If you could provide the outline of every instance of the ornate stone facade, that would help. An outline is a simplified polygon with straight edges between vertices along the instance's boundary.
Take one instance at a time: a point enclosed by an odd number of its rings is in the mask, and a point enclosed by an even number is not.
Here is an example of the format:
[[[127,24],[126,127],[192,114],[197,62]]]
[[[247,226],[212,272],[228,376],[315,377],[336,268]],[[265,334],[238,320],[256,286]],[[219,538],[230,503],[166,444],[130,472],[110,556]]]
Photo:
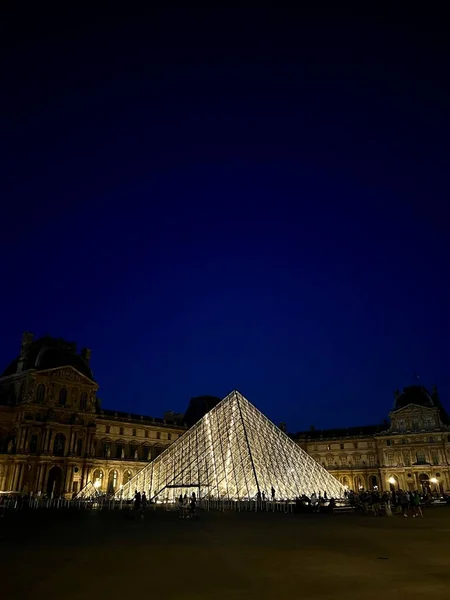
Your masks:
[[[25,333],[20,354],[0,378],[0,491],[37,492],[69,497],[80,490],[88,481],[97,482],[100,491],[115,491],[186,430],[171,414],[167,420],[100,409],[97,397],[98,386],[93,377],[88,361],[90,354],[86,349],[78,356],[73,344],[50,338],[34,341]]]
[[[351,490],[372,489],[376,486],[381,490],[399,488],[407,490],[427,487],[433,492],[450,492],[450,432],[449,419],[440,401],[436,388],[430,393],[422,386],[408,386],[401,394],[396,392],[393,410],[389,415],[390,420],[381,425],[370,427],[356,427],[347,429],[299,432],[293,436],[301,446]]]
[[[102,492],[116,491],[153,458],[160,453],[186,430],[179,415],[168,414],[166,420],[101,409],[97,396],[98,387],[89,364],[90,350],[84,348],[79,355],[74,344],[51,338],[44,338],[34,341],[31,334],[25,333],[19,356],[8,366],[0,380],[0,491],[35,492],[70,497],[90,481],[96,482]],[[381,425],[346,429],[301,432],[292,436],[309,454],[325,467],[344,485],[353,490],[377,488],[383,490],[392,488],[417,489],[425,485],[433,491],[450,492],[450,421],[434,388],[431,393],[419,386],[410,386],[396,396],[390,420]],[[190,408],[194,420],[217,403],[218,398],[201,397]]]

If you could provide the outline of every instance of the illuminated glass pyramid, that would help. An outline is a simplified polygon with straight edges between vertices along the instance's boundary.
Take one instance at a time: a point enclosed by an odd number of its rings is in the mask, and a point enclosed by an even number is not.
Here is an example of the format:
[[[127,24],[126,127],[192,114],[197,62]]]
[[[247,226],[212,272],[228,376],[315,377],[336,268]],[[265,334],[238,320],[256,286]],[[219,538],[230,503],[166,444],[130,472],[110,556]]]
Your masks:
[[[291,499],[304,494],[310,496],[313,492],[317,494],[326,492],[328,497],[343,497],[344,489],[340,483],[238,392],[233,391],[174,443],[130,480],[118,494],[124,498],[132,498],[136,490],[145,492],[149,498],[170,499],[195,491],[200,498],[254,499],[260,493],[270,499],[273,486],[276,498]]]

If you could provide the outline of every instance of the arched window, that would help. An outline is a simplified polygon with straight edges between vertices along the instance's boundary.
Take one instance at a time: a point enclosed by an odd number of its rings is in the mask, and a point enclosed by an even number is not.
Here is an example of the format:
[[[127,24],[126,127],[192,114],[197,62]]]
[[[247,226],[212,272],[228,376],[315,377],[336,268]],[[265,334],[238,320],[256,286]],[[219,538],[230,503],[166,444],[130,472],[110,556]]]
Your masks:
[[[45,399],[45,385],[41,383],[39,385],[38,383],[36,394],[36,401],[39,403],[43,403]]]
[[[132,476],[132,474],[130,470],[125,470],[123,474],[123,485],[125,485],[131,480]]]
[[[107,493],[112,495],[115,491],[117,486],[118,474],[117,470],[113,470],[109,473],[108,482],[108,486]]]
[[[54,441],[53,450],[53,454],[56,456],[64,456],[65,450],[66,437],[61,433],[58,433],[55,437]]]
[[[62,387],[59,393],[59,403],[61,406],[65,406],[67,399],[67,389]]]
[[[103,479],[104,475],[102,470],[101,469],[97,469],[94,473],[93,478],[93,483],[96,489],[101,489],[103,484]]]
[[[36,453],[37,451],[38,440],[38,436],[34,434],[34,435],[31,436],[30,440],[30,444],[29,449],[30,453]]]
[[[86,392],[82,392],[80,396],[80,410],[84,411],[87,407],[87,394]]]

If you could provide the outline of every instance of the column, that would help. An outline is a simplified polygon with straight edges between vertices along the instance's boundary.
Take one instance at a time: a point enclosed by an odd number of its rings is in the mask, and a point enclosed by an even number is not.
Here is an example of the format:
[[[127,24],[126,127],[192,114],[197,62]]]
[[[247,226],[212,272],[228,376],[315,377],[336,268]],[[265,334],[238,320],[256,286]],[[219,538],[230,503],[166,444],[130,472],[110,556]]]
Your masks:
[[[14,491],[18,491],[18,487],[19,479],[21,472],[22,463],[17,462],[16,464],[15,462],[14,474],[11,488],[13,492]]]
[[[20,473],[18,478],[17,487],[17,491],[22,491],[24,479],[26,472],[27,467],[26,463],[21,463],[20,467]]]
[[[46,472],[48,466],[47,463],[43,463],[41,466],[41,471],[39,477],[38,487],[38,491],[40,490],[41,492],[45,491],[43,489],[45,480]]]
[[[39,482],[42,468],[42,464],[39,463],[37,466],[36,470],[36,474],[34,483],[34,487],[33,491],[36,493],[39,489]]]
[[[47,452],[50,452],[52,437],[52,431],[53,430],[49,429],[48,434],[47,450]]]
[[[64,490],[66,494],[70,492],[71,492],[72,487],[73,473],[73,467],[72,465],[68,465],[66,469],[66,477],[65,481]]]

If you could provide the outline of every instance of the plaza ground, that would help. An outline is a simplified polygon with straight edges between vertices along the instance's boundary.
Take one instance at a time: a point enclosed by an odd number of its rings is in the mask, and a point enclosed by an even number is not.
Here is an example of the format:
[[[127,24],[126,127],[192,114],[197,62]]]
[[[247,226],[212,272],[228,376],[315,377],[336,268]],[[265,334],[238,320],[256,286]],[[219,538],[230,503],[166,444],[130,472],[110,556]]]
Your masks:
[[[135,520],[127,513],[39,514],[18,514],[0,519],[0,596],[5,600],[20,600],[32,597],[49,600],[134,599],[272,599],[287,598],[318,599],[398,599],[401,592],[409,600],[420,598],[450,598],[450,507],[429,508],[424,519],[380,518],[351,515],[306,515],[259,513],[203,513],[198,520],[179,520],[175,513],[150,512],[144,520]]]

